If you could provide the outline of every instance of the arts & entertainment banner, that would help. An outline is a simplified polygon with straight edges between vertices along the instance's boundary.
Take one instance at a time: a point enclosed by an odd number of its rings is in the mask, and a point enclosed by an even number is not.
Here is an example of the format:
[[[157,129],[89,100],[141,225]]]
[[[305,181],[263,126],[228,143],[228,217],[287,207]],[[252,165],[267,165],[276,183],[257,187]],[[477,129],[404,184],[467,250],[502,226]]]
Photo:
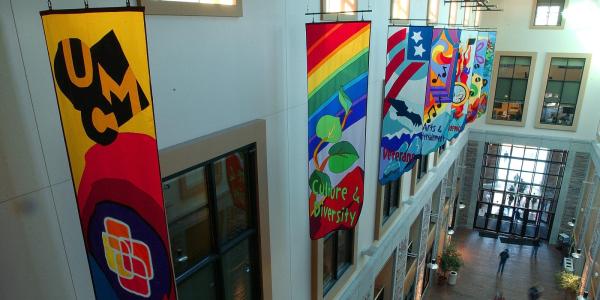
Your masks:
[[[422,143],[422,155],[426,155],[435,151],[446,142],[446,138],[449,125],[452,118],[451,112],[451,108],[454,86],[456,75],[456,65],[460,41],[461,30],[455,29],[443,29],[435,28],[433,31],[433,40],[427,85],[427,93],[424,114],[424,119]]]
[[[491,82],[494,70],[493,69],[494,65],[495,51],[496,36],[496,32],[488,32],[488,37],[485,62],[485,65],[483,73],[483,79],[487,84],[483,86],[481,93],[478,111],[477,116],[478,118],[486,114],[487,106],[487,102],[489,99]]]
[[[51,68],[76,197],[80,221],[96,299],[176,299],[159,167],[148,62],[143,8],[105,8],[78,10],[54,10],[41,12]]]
[[[482,89],[490,83],[483,77],[486,63],[486,55],[488,47],[488,32],[479,32],[475,46],[475,55],[473,63],[473,71],[471,77],[471,81],[469,99],[469,106],[467,118],[467,123],[473,123],[477,118],[481,101]]]
[[[364,177],[364,162],[369,56],[370,22],[355,22],[311,23],[306,25],[308,97],[308,172],[310,239],[319,239],[336,230],[345,230],[354,228],[358,221],[363,203]]]
[[[456,70],[456,76],[451,109],[453,117],[448,128],[446,140],[451,140],[457,137],[463,131],[466,124],[466,118],[468,111],[468,100],[470,91],[471,77],[474,58],[475,44],[477,37],[477,31],[465,31],[463,30],[461,34],[460,44]]]
[[[424,26],[416,26],[404,27],[390,26],[388,30],[387,53],[387,59],[382,117],[382,125],[380,147],[379,178],[380,183],[384,184],[397,179],[404,173],[412,168],[421,154],[423,118],[423,108],[425,104],[427,85],[427,75],[429,71],[429,64],[433,31],[432,27]]]

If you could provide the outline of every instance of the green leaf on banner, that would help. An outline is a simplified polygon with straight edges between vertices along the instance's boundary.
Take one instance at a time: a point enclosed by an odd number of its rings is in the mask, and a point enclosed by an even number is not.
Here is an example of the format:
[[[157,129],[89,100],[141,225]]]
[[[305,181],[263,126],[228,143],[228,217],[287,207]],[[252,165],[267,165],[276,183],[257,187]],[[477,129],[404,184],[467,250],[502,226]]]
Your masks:
[[[352,144],[346,141],[342,141],[333,145],[328,151],[330,155],[329,162],[329,168],[331,172],[336,173],[341,173],[347,170],[358,160],[359,156],[356,150]]]
[[[316,133],[319,138],[326,142],[332,143],[336,143],[341,139],[342,133],[341,123],[339,118],[329,115],[323,115],[319,120],[316,127]]]
[[[347,115],[352,105],[352,102],[350,98],[340,86],[339,93],[339,101],[344,109]]]
[[[318,170],[314,170],[309,179],[309,185],[313,193],[317,195],[326,195],[329,188],[330,190],[331,187],[331,182],[329,176],[325,173]]]

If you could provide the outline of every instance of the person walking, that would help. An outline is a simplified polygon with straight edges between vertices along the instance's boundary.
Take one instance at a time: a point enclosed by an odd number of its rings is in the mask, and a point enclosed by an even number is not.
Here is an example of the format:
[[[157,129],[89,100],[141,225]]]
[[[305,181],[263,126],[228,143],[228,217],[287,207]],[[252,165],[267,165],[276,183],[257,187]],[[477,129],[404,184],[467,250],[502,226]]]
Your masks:
[[[500,253],[499,258],[500,256],[500,262],[498,268],[497,275],[499,272],[500,276],[502,276],[504,269],[506,263],[509,257],[510,257],[508,248],[506,249]]]
[[[536,258],[537,258],[537,256],[538,250],[541,244],[540,238],[538,237],[536,237],[533,241],[533,247],[532,256]]]

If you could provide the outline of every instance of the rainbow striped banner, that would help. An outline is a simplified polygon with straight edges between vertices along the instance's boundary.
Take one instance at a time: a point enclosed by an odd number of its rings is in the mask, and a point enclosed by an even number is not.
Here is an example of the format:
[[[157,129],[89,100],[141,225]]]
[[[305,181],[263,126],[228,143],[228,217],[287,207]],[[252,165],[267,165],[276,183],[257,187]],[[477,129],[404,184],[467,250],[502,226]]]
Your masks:
[[[486,63],[486,56],[488,44],[488,32],[479,32],[476,43],[475,50],[475,55],[473,65],[473,71],[471,77],[468,112],[467,117],[467,123],[473,123],[477,118],[480,105],[482,89],[489,84],[483,75]]]
[[[483,87],[481,93],[481,99],[479,103],[479,107],[477,113],[478,118],[486,114],[487,107],[487,101],[490,94],[491,81],[492,77],[494,62],[495,54],[496,32],[489,32],[486,54],[485,62],[485,66],[483,72],[483,78],[486,83]]]
[[[307,59],[308,103],[308,172],[310,235],[311,239],[319,239],[336,230],[352,229],[357,224],[363,204],[364,176],[364,158],[368,81],[370,22],[355,22],[313,23],[306,24]]]

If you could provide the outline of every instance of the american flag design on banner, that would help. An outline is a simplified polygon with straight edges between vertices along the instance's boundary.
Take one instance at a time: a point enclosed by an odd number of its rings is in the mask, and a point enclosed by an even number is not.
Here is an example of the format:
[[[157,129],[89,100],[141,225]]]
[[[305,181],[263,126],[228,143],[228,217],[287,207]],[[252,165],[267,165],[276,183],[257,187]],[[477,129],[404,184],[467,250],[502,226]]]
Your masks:
[[[384,184],[397,179],[405,172],[412,168],[421,153],[421,144],[423,120],[423,109],[425,102],[426,92],[433,28],[428,26],[418,26],[402,27],[390,26],[388,31],[387,60],[383,109],[380,151],[379,182]]]

